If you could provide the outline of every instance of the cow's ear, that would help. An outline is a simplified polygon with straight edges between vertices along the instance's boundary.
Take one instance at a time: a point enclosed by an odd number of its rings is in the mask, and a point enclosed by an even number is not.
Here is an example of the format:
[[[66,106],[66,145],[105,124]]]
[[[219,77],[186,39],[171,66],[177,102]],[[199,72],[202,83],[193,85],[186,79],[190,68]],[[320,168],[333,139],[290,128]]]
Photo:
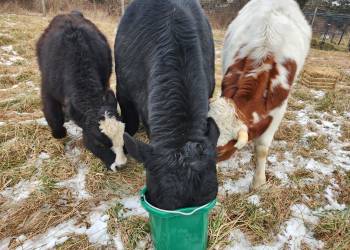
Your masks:
[[[117,102],[114,92],[112,90],[108,89],[105,94],[104,99],[105,103],[109,106],[117,107]]]
[[[217,145],[218,139],[220,135],[220,132],[218,127],[215,121],[210,117],[208,118],[207,119],[207,130],[206,135],[211,143],[216,147]]]
[[[124,133],[124,137],[123,135],[124,140],[124,144],[127,151],[131,156],[132,157],[138,161],[144,163],[149,156],[152,152],[152,146],[149,145],[139,141],[135,139],[127,133]]]

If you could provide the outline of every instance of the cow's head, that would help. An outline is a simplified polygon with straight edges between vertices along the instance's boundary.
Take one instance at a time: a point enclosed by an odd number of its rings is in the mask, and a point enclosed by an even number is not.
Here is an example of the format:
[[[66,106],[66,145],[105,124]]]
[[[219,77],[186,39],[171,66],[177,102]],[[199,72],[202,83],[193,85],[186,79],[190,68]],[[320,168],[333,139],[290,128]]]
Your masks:
[[[103,98],[103,103],[98,112],[99,129],[103,134],[107,136],[112,143],[110,147],[116,155],[114,163],[110,166],[111,170],[115,171],[115,169],[126,164],[127,160],[123,150],[124,143],[123,136],[125,128],[124,122],[122,123],[117,111],[117,101],[114,94],[112,90],[107,90]]]
[[[146,181],[148,190],[147,199],[155,206],[159,208],[171,210],[186,207],[199,206],[207,203],[214,199],[217,195],[218,187],[216,172],[216,146],[219,135],[219,131],[217,126],[213,119],[208,118],[207,129],[206,133],[199,139],[189,141],[179,148],[175,149],[169,149],[162,147],[157,147],[138,141],[126,133],[124,137],[125,146],[129,154],[138,161],[144,163],[146,170]]]

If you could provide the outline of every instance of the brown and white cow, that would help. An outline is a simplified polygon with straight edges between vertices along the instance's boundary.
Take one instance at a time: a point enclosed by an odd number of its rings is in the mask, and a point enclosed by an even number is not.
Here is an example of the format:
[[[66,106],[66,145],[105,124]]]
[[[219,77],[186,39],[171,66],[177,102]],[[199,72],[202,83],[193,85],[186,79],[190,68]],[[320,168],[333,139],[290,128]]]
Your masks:
[[[266,182],[265,167],[268,150],[274,135],[279,126],[287,107],[288,97],[293,83],[303,66],[310,47],[311,29],[295,0],[251,0],[240,12],[236,19],[231,23],[226,34],[222,53],[224,78],[222,82],[222,93],[220,98],[212,102],[209,115],[215,119],[220,129],[220,134],[218,146],[218,161],[229,159],[236,149],[240,149],[250,140],[254,140],[256,157],[256,170],[251,188],[257,188]]]

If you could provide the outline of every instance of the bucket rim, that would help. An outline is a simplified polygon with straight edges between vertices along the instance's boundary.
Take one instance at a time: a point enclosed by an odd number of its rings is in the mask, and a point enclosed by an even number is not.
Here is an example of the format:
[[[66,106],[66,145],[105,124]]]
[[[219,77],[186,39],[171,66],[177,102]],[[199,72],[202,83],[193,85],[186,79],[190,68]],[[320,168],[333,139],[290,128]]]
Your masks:
[[[141,204],[145,210],[151,214],[163,217],[178,216],[190,216],[200,211],[203,212],[207,212],[209,211],[215,206],[217,199],[215,199],[211,201],[210,202],[198,207],[194,207],[182,208],[174,210],[167,210],[158,208],[154,206],[148,202],[145,195],[148,187],[144,187],[140,192],[141,198],[140,196]]]

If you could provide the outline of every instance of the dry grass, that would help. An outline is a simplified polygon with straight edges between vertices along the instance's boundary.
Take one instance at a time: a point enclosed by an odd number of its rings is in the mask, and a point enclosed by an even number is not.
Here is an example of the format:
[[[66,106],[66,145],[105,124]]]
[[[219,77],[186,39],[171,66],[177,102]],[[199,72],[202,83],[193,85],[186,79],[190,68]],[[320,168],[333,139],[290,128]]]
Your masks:
[[[319,111],[323,111],[330,112],[334,110],[336,110],[339,114],[343,114],[342,113],[350,110],[350,101],[349,97],[350,93],[348,90],[335,90],[337,91],[333,91],[327,92],[325,96],[317,103],[316,104],[316,110]]]
[[[24,70],[21,72],[16,76],[16,80],[19,82],[34,81],[38,82],[39,80],[39,73],[35,71],[32,69],[26,69],[28,70]]]
[[[15,78],[7,75],[3,76],[0,76],[0,89],[8,88],[16,84],[17,84],[17,82]]]
[[[53,139],[47,127],[44,127],[37,124],[30,124],[26,125],[22,124],[8,124],[0,127],[0,170],[1,176],[0,189],[14,185],[23,179],[27,179],[32,176],[35,170],[35,162],[34,157],[36,157],[42,152],[47,152],[52,157],[64,156],[64,144],[60,141]]]
[[[296,183],[300,183],[303,179],[307,178],[311,178],[313,177],[313,173],[312,172],[308,170],[303,168],[299,168],[293,172],[288,174],[288,176],[292,181]]]
[[[118,230],[121,234],[124,247],[128,250],[132,250],[136,248],[137,244],[142,240],[145,240],[150,233],[150,229],[148,219],[144,217],[136,216],[132,216],[124,218],[119,216],[119,212],[124,208],[121,204],[117,203],[114,207],[110,208],[107,212],[110,218],[108,224],[108,231],[111,235],[115,235]]]
[[[91,250],[98,249],[98,248],[91,244],[88,239],[87,235],[68,235],[69,239],[65,242],[62,244],[57,246],[56,249],[59,250],[74,250],[78,249]]]
[[[239,229],[244,232],[252,244],[257,244],[268,243],[272,241],[274,236],[279,232],[282,225],[291,215],[290,207],[294,204],[302,202],[312,209],[316,209],[326,204],[325,198],[320,198],[319,194],[323,193],[329,182],[326,181],[315,184],[305,184],[297,182],[295,187],[291,187],[285,188],[280,186],[280,184],[270,177],[269,183],[266,189],[261,190],[257,193],[261,197],[259,206],[250,203],[246,200],[251,194],[234,194],[225,198],[224,200],[220,200],[221,204],[216,207],[210,216],[209,225],[209,249],[222,249],[229,243],[228,238],[231,231],[235,229]],[[299,179],[312,177],[312,173],[304,171],[300,169],[289,176],[293,179]],[[304,201],[303,195],[311,198]]]
[[[336,181],[339,186],[339,189],[337,190],[339,194],[338,200],[340,201],[338,202],[345,204],[349,206],[350,204],[350,172],[342,173],[340,171],[336,171],[335,173],[335,177]]]
[[[327,135],[320,135],[318,136],[313,136],[307,137],[307,141],[309,146],[309,149],[314,150],[318,150],[327,149],[328,147],[328,140],[326,136]]]
[[[26,93],[15,97],[8,100],[2,101],[0,103],[0,109],[4,110],[5,112],[9,111],[13,111],[21,113],[25,112],[28,113],[34,112],[40,109],[41,107],[41,100],[38,93],[34,92],[29,92],[31,93]]]
[[[311,94],[310,89],[303,86],[298,85],[294,90],[292,93],[292,96],[297,99],[300,100],[305,101],[309,101],[314,99],[314,96]]]
[[[119,226],[121,233],[124,246],[129,250],[133,250],[141,240],[145,240],[146,236],[150,233],[150,229],[147,218],[136,216],[132,216],[120,221]]]
[[[106,200],[114,196],[122,190],[125,192],[130,192],[134,193],[139,191],[144,184],[144,170],[142,164],[138,164],[133,160],[129,158],[127,165],[122,169],[114,173],[110,171],[107,171],[101,161],[97,159],[89,152],[85,151],[82,158],[83,162],[89,166],[89,171],[86,177],[86,187],[89,192],[95,197]]]
[[[2,213],[0,220],[0,238],[5,238],[11,236],[18,236],[23,234],[29,237],[43,233],[49,228],[59,224],[74,216],[82,216],[88,207],[88,202],[86,201],[76,202],[73,198],[71,191],[67,189],[54,189],[48,193],[39,191],[35,192],[26,200],[19,204],[14,205],[10,204],[6,205],[2,205],[0,212]]]
[[[284,119],[288,120],[289,121],[295,121],[296,119],[296,114],[294,112],[290,111],[286,111],[285,116],[284,114]]]
[[[303,109],[306,107],[306,104],[303,102],[298,101],[297,99],[292,96],[291,96],[288,101],[288,109],[291,110],[295,111]]]
[[[47,177],[51,179],[56,182],[58,181],[65,180],[71,178],[77,174],[77,170],[75,166],[69,161],[65,158],[54,158],[46,161],[42,164],[41,169],[42,175]]]
[[[342,138],[340,138],[344,141],[349,141],[350,139],[350,122],[343,122],[341,127],[342,133]]]
[[[4,46],[12,44],[14,41],[11,36],[6,35],[2,34],[0,36],[0,46]]]
[[[271,186],[268,191],[261,191],[261,206],[255,206],[247,201],[249,194],[244,195],[240,194],[235,194],[228,197],[222,201],[221,207],[215,210],[211,216],[209,228],[210,235],[209,240],[209,246],[214,247],[224,245],[227,243],[227,238],[229,234],[234,228],[238,228],[244,232],[252,243],[267,243],[272,240],[272,235],[278,231],[283,222],[289,217],[290,213],[289,206],[300,199],[297,189],[283,189],[275,186]]]
[[[340,211],[328,212],[322,215],[320,223],[316,226],[315,230],[315,234],[317,238],[322,240],[326,244],[325,248],[327,249],[348,250],[350,245],[350,209],[343,210],[345,211]]]
[[[296,142],[300,140],[303,135],[304,131],[303,127],[297,123],[283,122],[282,122],[274,137],[275,140],[283,140],[289,142]]]

